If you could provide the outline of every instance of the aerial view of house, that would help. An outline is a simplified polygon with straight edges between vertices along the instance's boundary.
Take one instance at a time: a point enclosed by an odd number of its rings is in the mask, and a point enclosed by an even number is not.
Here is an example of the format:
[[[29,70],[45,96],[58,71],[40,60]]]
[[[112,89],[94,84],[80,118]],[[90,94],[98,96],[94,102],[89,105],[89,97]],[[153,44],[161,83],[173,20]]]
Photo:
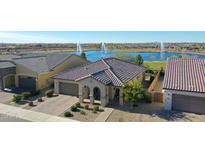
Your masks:
[[[100,100],[101,105],[106,106],[110,101],[114,101],[115,103],[119,103],[123,106],[123,98],[122,85],[132,80],[137,80],[142,83],[144,79],[145,73],[145,68],[134,64],[130,63],[114,58],[107,58],[88,64],[66,71],[54,77],[55,87],[55,92],[58,94],[65,94],[79,96],[79,102],[83,103],[83,99],[90,99],[90,103],[94,103],[95,100]]]
[[[19,43],[3,43],[0,48],[1,53],[0,58],[0,115],[6,115],[11,116],[11,121],[72,121],[95,122],[112,122],[167,121],[205,121],[205,56],[204,52],[205,48],[205,43],[181,42],[154,42],[142,43],[124,43],[112,42],[106,43],[102,42],[80,43],[27,43],[23,44]],[[71,36],[74,34],[80,37],[83,32],[58,32],[61,34],[67,33]],[[155,36],[153,33],[147,32],[151,36]],[[173,35],[183,35],[179,32]],[[98,32],[92,32],[93,34],[98,35]],[[131,32],[137,34],[142,32]],[[171,36],[171,32],[166,34]],[[164,32],[157,32],[160,34]]]

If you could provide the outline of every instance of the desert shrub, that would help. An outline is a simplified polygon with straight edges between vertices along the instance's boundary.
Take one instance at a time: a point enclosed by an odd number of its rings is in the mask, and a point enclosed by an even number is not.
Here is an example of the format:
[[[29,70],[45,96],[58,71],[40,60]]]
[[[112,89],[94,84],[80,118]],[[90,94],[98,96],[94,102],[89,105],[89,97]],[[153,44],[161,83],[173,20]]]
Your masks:
[[[86,112],[82,110],[81,109],[80,114],[85,115],[86,115]]]
[[[22,99],[22,95],[18,95],[20,94],[16,95],[13,95],[13,99],[11,99],[15,102],[17,102],[21,100]]]
[[[75,105],[71,106],[70,110],[71,108],[71,111],[76,112],[77,111],[77,107],[78,106]]]
[[[34,106],[34,105],[33,101],[30,101],[28,102],[29,106]]]
[[[74,105],[79,108],[81,107],[81,104],[78,102]]]
[[[23,100],[27,99],[32,96],[30,92],[23,92],[22,94],[21,92],[22,99],[25,99]]]
[[[93,111],[91,112],[96,113],[97,113],[97,108],[93,107]]]
[[[54,91],[52,90],[47,90],[45,93],[46,96],[48,97],[52,97],[54,93]]]
[[[42,98],[38,98],[38,102],[43,102],[43,99]]]
[[[89,109],[89,105],[87,104],[83,107],[87,110]]]
[[[67,110],[64,114],[65,117],[69,117],[73,116],[71,112],[68,111]]]
[[[93,109],[97,111],[99,111],[99,106],[93,106]]]

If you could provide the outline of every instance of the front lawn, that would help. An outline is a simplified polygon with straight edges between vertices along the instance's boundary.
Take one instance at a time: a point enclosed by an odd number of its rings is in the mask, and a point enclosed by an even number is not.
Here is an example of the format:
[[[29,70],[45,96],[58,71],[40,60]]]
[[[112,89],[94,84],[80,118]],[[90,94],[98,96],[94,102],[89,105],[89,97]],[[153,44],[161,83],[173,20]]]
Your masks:
[[[166,61],[144,61],[144,66],[147,67],[152,70],[161,70],[162,67],[165,71],[166,65]]]

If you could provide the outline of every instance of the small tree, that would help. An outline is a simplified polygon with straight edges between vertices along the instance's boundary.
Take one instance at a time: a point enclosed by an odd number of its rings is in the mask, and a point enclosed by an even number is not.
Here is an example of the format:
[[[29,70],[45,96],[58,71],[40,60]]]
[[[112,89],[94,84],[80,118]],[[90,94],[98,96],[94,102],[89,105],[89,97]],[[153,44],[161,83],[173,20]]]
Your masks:
[[[135,62],[135,64],[140,65],[142,65],[144,61],[140,54],[139,53],[136,57]]]
[[[132,104],[135,103],[141,99],[144,98],[145,94],[145,91],[143,85],[137,80],[135,80],[123,86],[123,92],[125,100],[131,102]]]
[[[80,57],[81,57],[85,59],[87,59],[86,55],[83,51],[80,55]]]

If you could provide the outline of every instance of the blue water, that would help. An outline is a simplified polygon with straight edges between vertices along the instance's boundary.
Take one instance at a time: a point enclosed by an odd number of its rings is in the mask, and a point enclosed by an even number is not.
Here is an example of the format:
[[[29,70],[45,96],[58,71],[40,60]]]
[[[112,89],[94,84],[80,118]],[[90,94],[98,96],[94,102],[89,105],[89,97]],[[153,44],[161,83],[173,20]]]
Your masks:
[[[119,54],[120,55],[129,55],[133,58],[135,58],[139,53],[142,56],[145,61],[152,61],[167,60],[167,58],[175,56],[179,56],[180,55],[193,57],[204,58],[205,60],[205,55],[194,54],[188,53],[184,53],[168,52],[163,52],[163,54],[162,54],[159,52],[125,52],[127,51],[123,52],[107,51],[106,52],[102,51],[87,51],[86,54],[87,59],[92,62],[94,62],[98,60],[103,58],[114,57]],[[80,55],[76,52],[71,52],[74,54]]]

